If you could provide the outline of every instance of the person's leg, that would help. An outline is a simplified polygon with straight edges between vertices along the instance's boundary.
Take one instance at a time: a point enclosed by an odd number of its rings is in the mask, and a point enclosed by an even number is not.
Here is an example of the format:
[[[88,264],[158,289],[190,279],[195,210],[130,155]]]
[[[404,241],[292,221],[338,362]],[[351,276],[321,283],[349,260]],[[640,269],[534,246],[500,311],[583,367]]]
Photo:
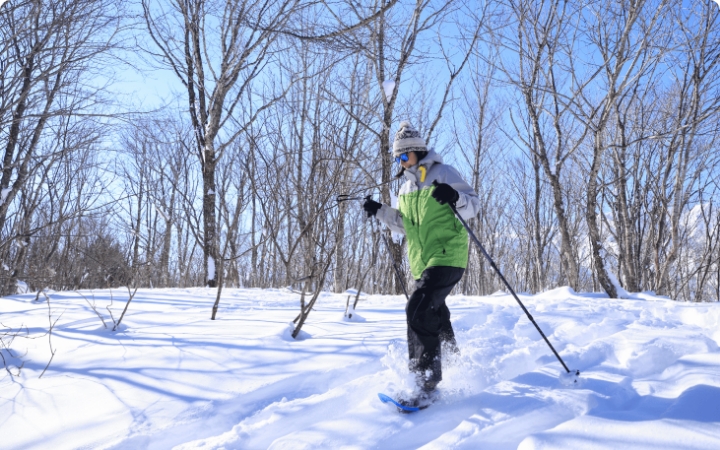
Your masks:
[[[443,299],[442,304],[439,309],[441,317],[440,335],[439,335],[441,346],[445,349],[454,354],[459,354],[459,349],[457,345],[454,333],[450,319],[450,312],[445,303],[445,299]]]
[[[430,267],[423,272],[420,279],[416,281],[416,289],[411,296],[406,307],[408,330],[408,345],[410,365],[410,370],[418,374],[418,381],[424,390],[433,390],[442,377],[441,368],[441,341],[454,343],[454,335],[450,321],[450,313],[445,303],[445,299],[464,273],[464,269],[452,267]]]

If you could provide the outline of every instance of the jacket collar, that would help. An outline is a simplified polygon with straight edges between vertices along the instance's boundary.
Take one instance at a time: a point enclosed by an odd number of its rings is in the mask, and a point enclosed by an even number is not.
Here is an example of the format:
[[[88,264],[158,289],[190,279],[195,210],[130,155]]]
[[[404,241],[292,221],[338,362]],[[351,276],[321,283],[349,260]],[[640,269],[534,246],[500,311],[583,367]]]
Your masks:
[[[428,154],[417,164],[409,168],[404,170],[404,174],[407,179],[413,182],[417,182],[420,177],[419,171],[421,166],[427,171],[436,163],[443,163],[443,159],[441,155],[437,153],[434,149],[429,149]]]

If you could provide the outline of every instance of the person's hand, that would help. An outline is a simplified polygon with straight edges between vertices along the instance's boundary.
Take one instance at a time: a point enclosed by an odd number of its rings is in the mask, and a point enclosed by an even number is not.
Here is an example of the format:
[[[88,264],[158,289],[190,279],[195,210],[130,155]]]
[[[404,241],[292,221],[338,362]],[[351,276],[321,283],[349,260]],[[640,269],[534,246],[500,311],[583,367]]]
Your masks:
[[[371,217],[376,215],[377,211],[382,207],[382,204],[372,200],[369,195],[368,198],[367,196],[363,205],[363,209],[367,212],[367,217]]]
[[[440,204],[444,204],[448,203],[454,206],[459,199],[459,193],[453,188],[449,185],[445,183],[439,183],[436,181],[432,181],[435,188],[432,193],[432,197],[436,199]]]

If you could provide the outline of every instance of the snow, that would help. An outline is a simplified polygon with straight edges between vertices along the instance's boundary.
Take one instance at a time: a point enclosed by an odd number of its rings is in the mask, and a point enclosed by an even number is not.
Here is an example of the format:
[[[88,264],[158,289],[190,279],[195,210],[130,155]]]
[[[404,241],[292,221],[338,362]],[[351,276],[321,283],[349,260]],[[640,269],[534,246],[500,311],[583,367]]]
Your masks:
[[[208,280],[214,280],[216,275],[216,267],[214,258],[210,255],[208,258],[207,266]]]
[[[378,391],[393,395],[409,390],[414,382],[407,369],[404,296],[367,296],[357,307],[358,321],[344,318],[347,294],[322,293],[296,341],[291,335],[299,308],[299,295],[287,290],[224,289],[217,321],[209,320],[217,289],[142,289],[137,292],[118,332],[113,332],[109,308],[117,319],[129,296],[126,289],[50,293],[50,318],[46,299],[36,302],[34,293],[0,299],[2,354],[10,366],[0,379],[0,448],[7,449],[370,449],[615,449],[619,448],[686,449],[720,449],[720,304],[680,303],[646,293],[633,293],[630,299],[618,299],[561,288],[535,295],[519,296],[570,368],[582,371],[578,383],[573,383],[512,298],[501,292],[486,297],[452,296],[448,298],[461,355],[446,358],[438,403],[419,413],[403,415],[378,400]],[[57,320],[50,336],[55,355],[45,374],[39,378],[49,359],[48,325]]]
[[[383,81],[382,86],[385,96],[386,100],[390,101],[391,98],[395,88],[396,84],[393,80],[385,80],[387,81]]]
[[[631,294],[628,293],[622,286],[617,277],[613,272],[608,270],[607,273],[611,283],[612,283],[615,288],[617,297],[625,299],[631,298]]]
[[[360,322],[365,320],[361,315],[356,312],[355,300],[358,299],[358,302],[362,301],[364,302],[367,298],[367,296],[361,292],[360,294],[356,289],[351,288],[345,291],[345,295],[347,295],[346,304],[347,308],[343,318],[343,320],[347,321],[351,321]]]
[[[0,205],[4,204],[7,198],[12,191],[12,188],[6,188],[1,190],[0,193]],[[0,4],[1,6],[1,2]]]
[[[16,280],[17,289],[17,293],[21,294],[28,293],[29,289],[28,284],[21,280]]]
[[[162,208],[157,205],[155,205],[155,208],[156,210],[161,216],[165,221],[168,221],[168,215],[164,212]]]

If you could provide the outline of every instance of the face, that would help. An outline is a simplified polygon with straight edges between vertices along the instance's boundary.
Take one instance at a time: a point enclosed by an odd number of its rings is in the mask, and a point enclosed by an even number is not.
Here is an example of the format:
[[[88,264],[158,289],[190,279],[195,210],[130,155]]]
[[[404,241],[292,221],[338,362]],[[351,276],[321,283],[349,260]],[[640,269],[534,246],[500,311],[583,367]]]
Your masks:
[[[413,166],[418,162],[416,153],[413,151],[407,153],[408,157],[408,161],[401,161],[401,166],[406,169],[407,169]]]

